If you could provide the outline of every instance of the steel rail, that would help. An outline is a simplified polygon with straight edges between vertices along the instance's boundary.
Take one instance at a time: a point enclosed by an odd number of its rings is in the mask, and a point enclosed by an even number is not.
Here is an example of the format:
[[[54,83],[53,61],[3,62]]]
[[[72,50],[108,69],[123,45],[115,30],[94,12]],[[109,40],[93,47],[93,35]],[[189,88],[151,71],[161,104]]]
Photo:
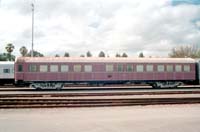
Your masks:
[[[108,91],[96,91],[90,92],[88,91],[71,92],[64,92],[66,93],[60,92],[44,92],[28,93],[30,92],[24,93],[12,93],[8,92],[4,93],[1,92],[0,94],[0,98],[12,98],[33,97],[82,97],[87,96],[85,97],[94,96],[121,96],[138,95],[163,95],[184,94],[200,94],[200,89],[199,91],[195,90],[185,90],[179,91],[181,90],[173,91],[161,91],[163,90],[157,91],[152,91],[148,90],[150,91]]]
[[[115,106],[124,106],[143,105],[155,105],[174,104],[193,104],[200,103],[200,97],[193,97],[187,98],[183,97],[185,98],[141,98],[133,98],[113,99],[100,99],[96,98],[92,99],[50,99],[52,98],[44,99],[33,98],[31,99],[0,99],[0,108],[43,108],[62,107],[96,107]]]
[[[88,86],[80,87],[76,86],[70,87],[65,87],[61,90],[59,91],[71,91],[75,90],[73,91],[88,90],[153,90],[151,89],[155,90],[159,90],[174,89],[200,89],[200,85],[191,85],[183,86],[175,88],[155,88],[157,89],[150,87],[152,86],[145,86],[139,85],[141,86],[137,86],[131,85],[133,86],[127,85],[128,86],[124,85],[119,85],[117,86],[113,85],[115,86],[110,85],[112,86],[102,86],[104,87],[100,86],[98,87]],[[0,86],[0,91],[37,91],[37,90],[32,88],[26,87],[16,87],[13,85],[6,85],[4,86]],[[47,89],[43,90],[40,91],[57,91],[55,90],[50,89]]]

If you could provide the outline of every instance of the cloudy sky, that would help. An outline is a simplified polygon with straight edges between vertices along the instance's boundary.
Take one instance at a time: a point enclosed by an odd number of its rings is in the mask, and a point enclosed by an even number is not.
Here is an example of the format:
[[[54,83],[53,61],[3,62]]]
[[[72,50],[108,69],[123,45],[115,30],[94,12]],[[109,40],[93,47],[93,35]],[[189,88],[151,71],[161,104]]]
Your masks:
[[[171,49],[174,47],[182,45],[196,45],[200,47],[200,0],[34,0],[35,6],[35,20],[34,49],[46,55],[53,55],[58,54],[62,55],[66,52],[69,52],[71,56],[79,56],[89,51],[96,57],[100,51],[103,51],[111,56],[115,56],[116,53],[121,53],[125,52],[130,56],[138,56],[139,52],[143,52],[145,56],[167,56]],[[32,0],[0,0],[0,53],[5,52],[5,47],[7,43],[13,43],[15,46],[14,54],[18,56],[20,46],[26,46],[30,51],[31,47],[31,4]]]

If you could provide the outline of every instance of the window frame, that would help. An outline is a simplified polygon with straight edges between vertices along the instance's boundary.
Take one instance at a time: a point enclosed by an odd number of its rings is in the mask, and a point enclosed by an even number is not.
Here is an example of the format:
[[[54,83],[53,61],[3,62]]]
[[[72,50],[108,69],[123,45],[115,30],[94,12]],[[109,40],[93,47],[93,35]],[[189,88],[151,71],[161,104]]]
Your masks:
[[[73,65],[73,71],[76,72],[81,72],[82,70],[82,66],[80,64],[77,64]]]
[[[131,64],[127,64],[126,69],[127,72],[133,72],[133,65]]]
[[[39,72],[48,72],[48,65],[46,64],[41,64],[39,67]]]
[[[69,72],[69,65],[66,64],[62,64],[60,65],[60,72]],[[64,67],[66,67],[64,68]],[[65,69],[66,68],[66,69]]]
[[[17,72],[23,72],[23,65],[22,64],[18,64],[17,67]]]
[[[182,65],[181,64],[177,64],[176,66],[175,64],[175,71],[178,72],[182,72],[183,70],[182,69]]]
[[[164,64],[158,64],[157,67],[157,72],[165,72],[165,68]]]
[[[124,71],[123,66],[123,64],[117,64],[117,72],[123,72]]]
[[[167,64],[166,67],[166,71],[169,72],[174,72],[174,68],[172,64]]]
[[[93,68],[91,64],[87,64],[85,65],[84,66],[84,72],[92,72],[93,70]]]
[[[137,64],[136,67],[136,72],[144,72],[144,64]]]
[[[114,70],[114,64],[106,64],[106,72],[113,72]]]
[[[154,72],[154,65],[152,64],[147,64],[146,67],[146,72]]]
[[[3,68],[3,74],[10,74],[11,73],[11,69],[9,68]]]
[[[51,64],[50,67],[50,72],[59,72],[59,66],[56,64]]]
[[[29,67],[29,72],[37,72],[37,65],[35,64],[30,64]]]
[[[188,64],[184,64],[183,67],[183,71],[186,72],[191,72],[191,66]]]

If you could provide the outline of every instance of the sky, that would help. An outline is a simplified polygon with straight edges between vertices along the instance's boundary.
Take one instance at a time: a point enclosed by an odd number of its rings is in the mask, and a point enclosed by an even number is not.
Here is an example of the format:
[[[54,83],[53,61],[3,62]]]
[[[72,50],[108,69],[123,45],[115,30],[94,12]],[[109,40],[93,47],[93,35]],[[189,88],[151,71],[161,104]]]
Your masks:
[[[137,57],[141,51],[146,56],[167,57],[173,47],[188,45],[195,45],[200,48],[200,0],[0,0],[0,53],[6,52],[5,47],[7,43],[12,43],[15,47],[13,54],[17,56],[20,55],[19,50],[21,46],[26,46],[29,51],[31,49],[32,13],[31,3],[34,2],[35,7],[34,16],[34,49],[42,53],[46,56],[53,56],[56,54],[63,56],[64,52],[68,52],[71,56],[79,56],[89,51],[91,52],[93,56],[98,56],[99,52],[104,51],[108,56],[113,56],[117,53],[121,54],[125,52],[130,56]]]

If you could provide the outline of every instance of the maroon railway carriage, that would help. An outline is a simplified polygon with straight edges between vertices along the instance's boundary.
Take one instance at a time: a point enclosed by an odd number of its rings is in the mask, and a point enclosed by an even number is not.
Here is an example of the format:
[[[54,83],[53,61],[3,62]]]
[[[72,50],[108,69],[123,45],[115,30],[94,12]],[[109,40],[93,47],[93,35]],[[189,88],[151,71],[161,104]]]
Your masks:
[[[15,82],[18,84],[24,84],[39,89],[51,88],[55,88],[60,89],[66,84],[75,83],[100,84],[116,84],[137,83],[141,83],[148,84],[154,87],[175,87],[184,83],[189,83],[195,81],[195,60],[188,58],[125,58],[98,58],[90,57],[86,58],[80,57],[81,58],[65,57],[20,57],[16,59],[15,68]]]

